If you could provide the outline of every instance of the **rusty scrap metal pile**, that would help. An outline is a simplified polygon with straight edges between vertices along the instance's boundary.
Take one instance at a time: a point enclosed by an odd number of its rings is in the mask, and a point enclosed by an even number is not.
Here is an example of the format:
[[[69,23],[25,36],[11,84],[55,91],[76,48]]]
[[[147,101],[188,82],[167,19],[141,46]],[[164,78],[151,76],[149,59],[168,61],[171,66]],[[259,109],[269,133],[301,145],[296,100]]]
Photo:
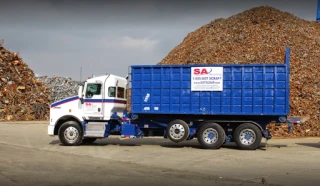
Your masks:
[[[24,63],[17,53],[13,53],[4,48],[0,40],[0,107],[0,120],[39,120],[48,119],[49,102],[48,98],[49,93],[46,87],[39,81],[35,77],[34,72],[30,69],[26,63]]]
[[[45,76],[37,77],[34,73],[17,53],[13,53],[3,47],[3,43],[0,41],[0,117],[0,121],[7,120],[47,120],[49,117],[49,112],[50,104],[59,100],[76,95],[78,90],[79,82],[75,82],[71,78],[57,77],[58,76],[51,77]]]
[[[309,116],[310,119],[303,125],[294,128],[291,134],[287,133],[288,127],[284,125],[280,127],[270,126],[273,136],[293,136],[297,137],[304,136],[320,136],[320,29],[320,23],[313,21],[307,21],[299,18],[289,13],[270,7],[260,6],[243,12],[225,19],[217,19],[210,23],[188,34],[181,43],[172,50],[158,65],[173,64],[219,64],[223,63],[234,64],[263,63],[283,63],[283,60],[286,46],[291,47],[291,68],[290,89],[291,87],[290,102],[291,116]]]
[[[78,91],[79,83],[74,81],[70,78],[66,77],[60,77],[56,76],[50,77],[46,76],[43,76],[36,78],[42,83],[49,89],[50,93],[50,98],[51,103],[64,99],[68,97],[74,96],[78,94]]]

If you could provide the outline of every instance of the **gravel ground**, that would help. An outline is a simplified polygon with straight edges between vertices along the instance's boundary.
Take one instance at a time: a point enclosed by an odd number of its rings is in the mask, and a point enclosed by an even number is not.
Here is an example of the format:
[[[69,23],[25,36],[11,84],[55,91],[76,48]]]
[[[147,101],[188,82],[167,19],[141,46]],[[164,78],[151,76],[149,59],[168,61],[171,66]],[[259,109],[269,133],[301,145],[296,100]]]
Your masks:
[[[116,136],[111,138],[98,140],[93,145],[83,145],[75,147],[66,147],[61,145],[57,137],[48,137],[47,132],[48,122],[0,122],[0,185],[111,185],[223,185],[314,185],[319,182],[320,166],[320,138],[282,139],[273,139],[269,141],[267,151],[262,143],[261,149],[253,151],[240,151],[233,143],[227,144],[218,150],[202,150],[196,140],[189,141],[179,144],[173,144],[169,140],[160,138],[129,139],[123,140]]]

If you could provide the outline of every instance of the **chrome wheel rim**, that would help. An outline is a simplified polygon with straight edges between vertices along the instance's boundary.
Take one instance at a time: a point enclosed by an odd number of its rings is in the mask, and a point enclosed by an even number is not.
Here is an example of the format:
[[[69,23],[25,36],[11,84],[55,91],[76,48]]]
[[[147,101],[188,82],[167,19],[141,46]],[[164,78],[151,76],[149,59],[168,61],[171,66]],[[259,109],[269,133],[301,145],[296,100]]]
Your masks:
[[[174,139],[182,139],[185,134],[185,132],[186,132],[184,127],[182,126],[184,125],[179,124],[175,124],[171,126],[169,132],[170,136]]]
[[[239,138],[241,143],[245,145],[251,145],[255,142],[256,138],[256,135],[254,131],[250,129],[245,129],[241,131],[240,134]]]
[[[71,143],[75,142],[78,139],[79,135],[79,131],[74,127],[68,127],[64,132],[64,136],[66,140],[70,143]]]
[[[217,142],[219,136],[217,130],[212,128],[208,128],[203,132],[202,136],[205,143],[209,144],[213,144]]]

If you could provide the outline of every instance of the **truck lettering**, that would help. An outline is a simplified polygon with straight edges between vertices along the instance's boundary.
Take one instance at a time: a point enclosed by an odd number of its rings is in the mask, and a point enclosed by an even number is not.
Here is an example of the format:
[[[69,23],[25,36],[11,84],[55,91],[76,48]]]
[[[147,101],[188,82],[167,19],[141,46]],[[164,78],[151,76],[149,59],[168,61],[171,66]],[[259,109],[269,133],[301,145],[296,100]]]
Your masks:
[[[221,80],[221,77],[209,77],[210,80]]]
[[[199,75],[200,73],[200,75],[207,74],[209,73],[207,72],[206,68],[204,68],[201,70],[197,68],[195,70],[194,68],[194,73],[195,75]]]
[[[150,96],[150,94],[148,92],[145,98],[144,97],[144,102],[147,102]]]
[[[145,112],[146,111],[149,111],[150,109],[150,107],[144,107]]]

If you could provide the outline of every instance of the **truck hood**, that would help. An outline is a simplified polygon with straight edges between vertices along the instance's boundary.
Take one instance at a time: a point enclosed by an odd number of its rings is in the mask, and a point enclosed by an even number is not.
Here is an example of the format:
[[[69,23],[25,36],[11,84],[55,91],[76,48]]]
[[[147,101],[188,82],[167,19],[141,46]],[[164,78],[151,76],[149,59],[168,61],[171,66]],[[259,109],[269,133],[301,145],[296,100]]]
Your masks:
[[[74,97],[69,97],[59,101],[55,102],[50,105],[50,108],[57,107],[59,107],[63,104],[71,102],[79,99],[79,97],[77,96],[72,96]]]

